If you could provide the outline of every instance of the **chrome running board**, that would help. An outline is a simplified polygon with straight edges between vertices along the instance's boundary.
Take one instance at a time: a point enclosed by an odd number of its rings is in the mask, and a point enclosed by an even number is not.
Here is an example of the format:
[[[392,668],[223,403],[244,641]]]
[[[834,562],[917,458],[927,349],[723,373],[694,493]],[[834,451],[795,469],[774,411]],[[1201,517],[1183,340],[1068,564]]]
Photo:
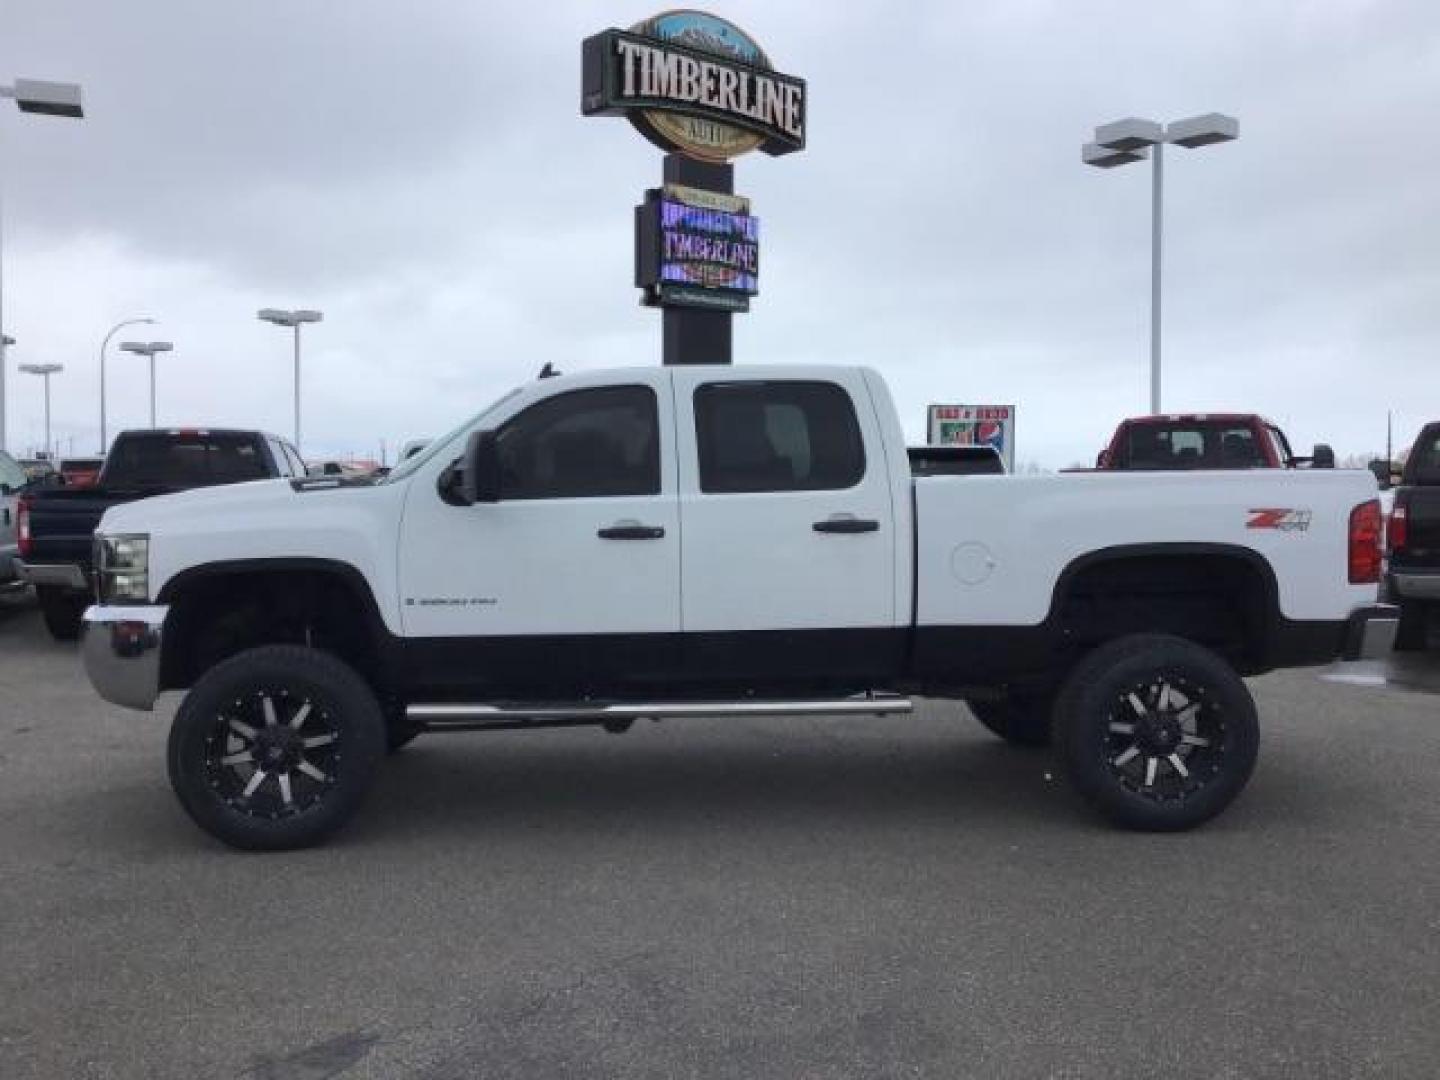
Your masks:
[[[427,730],[477,730],[554,725],[605,724],[648,718],[708,718],[770,716],[875,715],[903,714],[913,712],[913,701],[900,695],[874,692],[833,699],[696,701],[594,704],[582,702],[542,706],[453,703],[411,704],[406,707],[407,719],[423,724]]]

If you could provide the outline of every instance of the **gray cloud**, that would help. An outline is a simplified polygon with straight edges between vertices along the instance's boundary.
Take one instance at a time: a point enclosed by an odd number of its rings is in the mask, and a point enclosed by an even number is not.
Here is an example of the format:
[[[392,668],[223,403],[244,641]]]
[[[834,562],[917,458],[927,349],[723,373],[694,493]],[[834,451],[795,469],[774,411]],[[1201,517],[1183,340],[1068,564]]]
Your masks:
[[[1168,157],[1166,407],[1260,409],[1285,424],[1300,444],[1324,438],[1346,451],[1378,448],[1391,406],[1405,434],[1440,409],[1436,376],[1440,153],[1425,137],[1440,99],[1440,10],[1427,3],[1065,3],[774,5],[746,2],[715,9],[752,30],[781,68],[807,77],[813,97],[808,151],[784,159],[744,159],[736,174],[764,221],[762,296],[736,329],[742,360],[867,363],[885,372],[915,438],[928,400],[1000,400],[1019,404],[1021,456],[1058,465],[1091,458],[1117,417],[1143,409],[1148,336],[1148,169],[1086,170],[1077,150],[1095,124],[1121,116],[1227,111],[1242,118],[1239,143]],[[21,341],[15,359],[58,359],[56,426],[83,444],[95,439],[96,346],[112,320],[139,310],[161,314],[178,351],[161,370],[162,421],[253,423],[289,430],[289,358],[282,335],[252,318],[258,305],[317,305],[327,321],[307,332],[306,408],[309,449],[342,452],[442,429],[550,359],[563,369],[658,360],[658,317],[638,308],[630,281],[630,207],[659,176],[659,155],[622,122],[578,116],[579,40],[652,13],[646,5],[417,3],[114,4],[13,0],[0,46],[0,74],[83,80],[90,116],[83,123],[0,117],[5,194],[6,322]],[[144,396],[131,357],[116,358],[115,426],[143,421]],[[12,443],[38,437],[38,387],[10,378]]]

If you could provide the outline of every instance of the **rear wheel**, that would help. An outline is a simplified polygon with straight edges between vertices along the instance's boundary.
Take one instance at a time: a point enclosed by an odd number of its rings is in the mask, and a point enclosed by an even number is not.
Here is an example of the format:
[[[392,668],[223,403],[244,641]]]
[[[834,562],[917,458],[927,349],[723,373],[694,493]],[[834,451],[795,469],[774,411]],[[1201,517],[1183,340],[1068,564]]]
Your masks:
[[[1030,747],[1042,747],[1050,744],[1052,727],[1053,695],[1011,694],[999,700],[966,701],[968,708],[978,721],[992,733],[1014,745]]]
[[[319,650],[293,646],[266,646],[245,651],[214,667],[198,680],[178,710],[169,736],[168,761],[171,784],[184,809],[200,827],[227,844],[244,849],[279,850],[313,846],[344,824],[356,811],[386,750],[386,732],[380,706],[368,685],[345,663]]]
[[[78,639],[83,614],[88,604],[88,598],[85,594],[72,592],[55,586],[37,586],[36,592],[44,623],[54,640],[71,641]]]
[[[1161,831],[1188,829],[1210,819],[1229,805],[1249,781],[1258,751],[1258,724],[1253,700],[1242,679],[1223,658],[1186,640],[1162,635],[1134,635],[1101,646],[1078,664],[1067,679],[1056,704],[1056,736],[1062,762],[1079,792],[1116,823],[1135,829]]]
[[[1400,613],[1394,646],[1397,651],[1424,651],[1428,645],[1428,629],[1431,613],[1430,604],[1412,600],[1400,602]]]

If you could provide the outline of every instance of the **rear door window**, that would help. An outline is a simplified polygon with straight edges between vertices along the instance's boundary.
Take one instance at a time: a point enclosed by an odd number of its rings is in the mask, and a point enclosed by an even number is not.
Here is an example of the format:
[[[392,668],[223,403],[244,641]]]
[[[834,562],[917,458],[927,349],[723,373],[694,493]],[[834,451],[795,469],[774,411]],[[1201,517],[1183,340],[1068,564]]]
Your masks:
[[[845,390],[832,383],[802,381],[746,382],[705,384],[696,389],[694,399],[701,491],[708,493],[835,490],[856,486],[865,474],[865,457],[862,435],[851,399]]]

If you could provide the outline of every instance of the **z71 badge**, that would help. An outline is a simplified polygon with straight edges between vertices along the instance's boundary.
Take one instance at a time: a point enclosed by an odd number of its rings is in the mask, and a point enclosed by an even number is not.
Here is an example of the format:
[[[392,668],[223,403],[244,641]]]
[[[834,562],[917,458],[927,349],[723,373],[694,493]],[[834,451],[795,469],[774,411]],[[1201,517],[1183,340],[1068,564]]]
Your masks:
[[[1308,531],[1312,517],[1312,511],[1286,508],[1269,508],[1248,510],[1250,517],[1245,526],[1249,529],[1268,529],[1288,532],[1293,531]]]

